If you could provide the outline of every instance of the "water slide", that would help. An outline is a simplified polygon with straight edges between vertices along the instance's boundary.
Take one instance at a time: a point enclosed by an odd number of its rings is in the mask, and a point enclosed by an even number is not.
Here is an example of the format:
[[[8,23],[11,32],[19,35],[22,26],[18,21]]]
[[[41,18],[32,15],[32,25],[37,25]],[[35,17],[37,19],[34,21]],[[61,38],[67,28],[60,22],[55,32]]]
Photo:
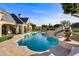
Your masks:
[[[60,28],[57,28],[54,32],[55,36],[56,35],[64,31],[62,27],[58,27]]]

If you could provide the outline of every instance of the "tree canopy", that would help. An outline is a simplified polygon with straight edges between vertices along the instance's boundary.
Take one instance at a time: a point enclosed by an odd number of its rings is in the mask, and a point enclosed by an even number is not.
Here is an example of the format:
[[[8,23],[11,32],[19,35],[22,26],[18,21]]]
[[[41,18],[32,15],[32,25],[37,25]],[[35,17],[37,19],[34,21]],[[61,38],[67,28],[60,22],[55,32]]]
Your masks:
[[[56,24],[52,27],[57,28],[58,28],[63,25],[60,24]]]
[[[74,23],[70,26],[73,28],[79,28],[79,22],[75,23]]]
[[[31,23],[32,29],[33,31],[36,30],[36,24]]]
[[[65,14],[71,14],[71,15],[79,18],[79,4],[77,3],[62,3],[61,6],[62,4],[62,9],[63,9]]]

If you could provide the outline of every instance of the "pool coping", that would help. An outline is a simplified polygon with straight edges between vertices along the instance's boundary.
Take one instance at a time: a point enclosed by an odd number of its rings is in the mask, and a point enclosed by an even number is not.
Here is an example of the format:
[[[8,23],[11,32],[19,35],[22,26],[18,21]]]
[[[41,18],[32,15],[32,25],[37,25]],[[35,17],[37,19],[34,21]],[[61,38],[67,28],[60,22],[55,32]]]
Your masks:
[[[29,52],[33,52],[29,55],[37,53],[42,53],[50,51],[49,50],[49,49],[45,51],[39,52],[31,50],[26,46],[20,46],[18,45],[18,41],[24,38],[24,34],[22,38],[21,36],[21,38],[16,40],[15,42],[17,46],[24,48],[26,48],[25,52],[28,48]],[[25,34],[27,35],[28,34],[32,34],[30,33]],[[34,32],[32,33],[37,33],[38,32]]]

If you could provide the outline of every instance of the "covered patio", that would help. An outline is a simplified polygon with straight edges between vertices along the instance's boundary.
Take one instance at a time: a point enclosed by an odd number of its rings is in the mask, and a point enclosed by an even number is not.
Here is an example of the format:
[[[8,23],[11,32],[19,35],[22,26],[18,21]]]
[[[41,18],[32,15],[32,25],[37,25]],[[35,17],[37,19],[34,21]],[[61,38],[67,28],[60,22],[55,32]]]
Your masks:
[[[0,37],[4,35],[13,34],[15,33],[15,24],[10,22],[2,21],[0,21]]]

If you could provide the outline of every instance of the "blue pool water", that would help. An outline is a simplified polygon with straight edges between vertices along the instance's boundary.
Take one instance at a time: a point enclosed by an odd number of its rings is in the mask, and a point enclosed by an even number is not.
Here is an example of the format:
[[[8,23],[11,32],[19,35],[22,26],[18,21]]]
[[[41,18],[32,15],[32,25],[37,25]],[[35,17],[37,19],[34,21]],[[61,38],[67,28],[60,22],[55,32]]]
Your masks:
[[[34,33],[30,35],[26,35],[24,39],[22,39],[17,43],[21,46],[26,46],[30,49],[34,51],[38,51],[39,52],[48,50],[50,47],[58,45],[59,43],[57,39],[44,33]]]

